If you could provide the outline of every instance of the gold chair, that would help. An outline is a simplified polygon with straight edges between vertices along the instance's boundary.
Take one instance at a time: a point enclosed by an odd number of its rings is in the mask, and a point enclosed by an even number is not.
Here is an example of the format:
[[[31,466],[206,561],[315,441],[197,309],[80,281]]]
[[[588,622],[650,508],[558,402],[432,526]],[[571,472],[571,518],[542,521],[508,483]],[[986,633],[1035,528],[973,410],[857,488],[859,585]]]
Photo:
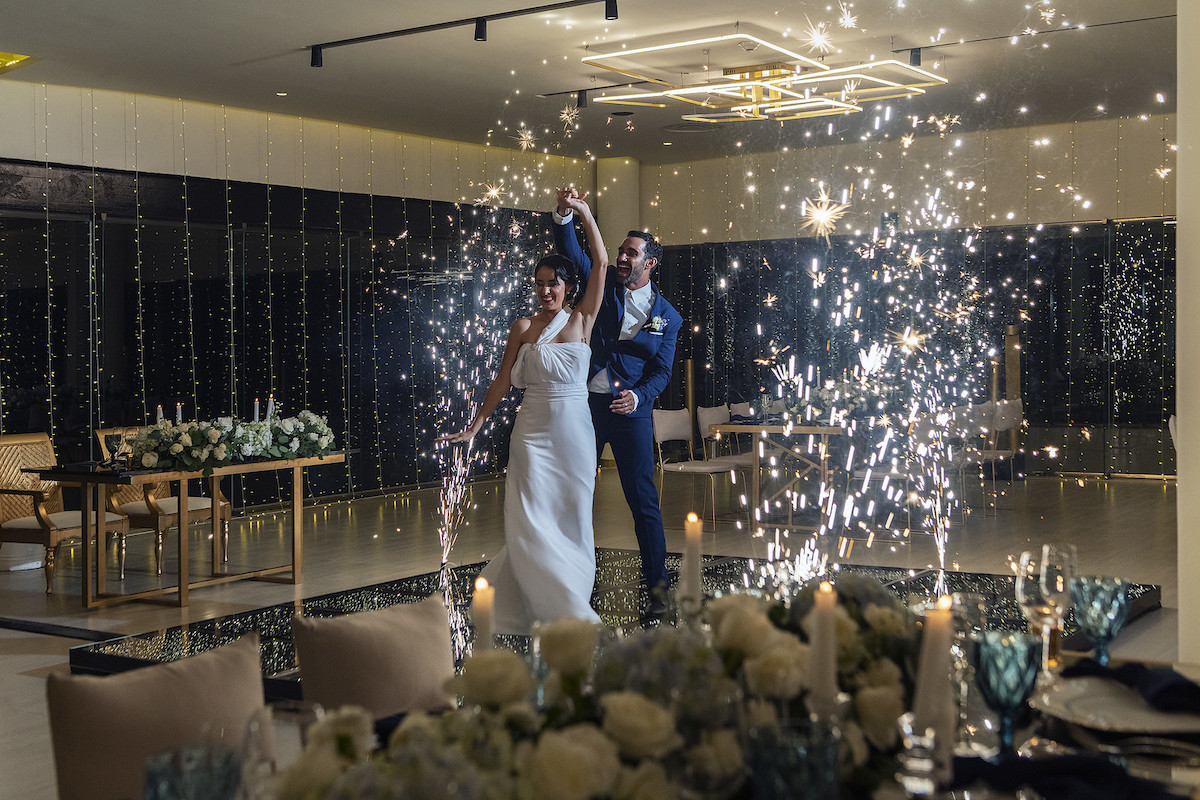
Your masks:
[[[150,529],[155,535],[154,551],[157,575],[162,573],[165,532],[178,524],[178,497],[171,496],[169,481],[157,481],[135,486],[114,487],[108,495],[109,510],[127,517],[132,527]],[[213,512],[213,500],[217,501],[226,561],[228,558],[228,541],[231,507],[218,488],[216,499],[189,494],[188,511],[189,522],[210,520]],[[106,460],[111,457],[105,438],[109,436],[123,435],[123,428],[104,428],[95,430],[102,458]],[[123,580],[125,569],[125,537],[121,536],[118,553],[120,575]]]
[[[53,466],[57,463],[49,435],[43,432],[0,436],[0,544],[7,542],[42,544],[45,550],[46,593],[51,594],[57,546],[64,540],[83,537],[81,511],[64,511],[60,483],[43,481],[21,469]],[[109,544],[114,534],[123,543],[130,520],[109,510],[106,515],[105,527]]]

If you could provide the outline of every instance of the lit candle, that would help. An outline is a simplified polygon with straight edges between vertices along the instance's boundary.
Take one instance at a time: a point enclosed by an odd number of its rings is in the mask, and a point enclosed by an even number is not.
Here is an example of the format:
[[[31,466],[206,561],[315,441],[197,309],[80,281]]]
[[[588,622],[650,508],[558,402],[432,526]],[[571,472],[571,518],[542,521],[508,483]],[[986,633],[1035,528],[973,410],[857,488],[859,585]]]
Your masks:
[[[701,598],[701,540],[702,522],[696,513],[692,512],[687,515],[685,522],[685,547],[680,570],[678,595],[681,606],[688,603],[694,603],[692,610],[698,611]]]
[[[832,717],[836,711],[838,690],[837,675],[836,609],[837,593],[828,581],[823,581],[815,593],[810,634],[809,696],[808,709],[822,719]]]
[[[275,405],[273,393],[269,395],[266,414],[266,418],[268,422],[273,418],[275,410]]]
[[[259,399],[255,398],[254,402],[253,413],[253,422],[257,423],[259,420],[260,408]]]
[[[156,411],[156,422],[162,422],[164,418],[163,411],[161,404],[158,404]]]
[[[182,404],[177,402],[176,406],[175,415],[175,420],[176,424],[182,424]]]
[[[953,632],[951,598],[942,595],[935,607],[926,611],[914,697],[913,714],[914,726],[920,731],[933,728],[936,756],[941,781],[949,779],[950,757],[955,737],[956,718],[954,690],[951,674],[951,645]]]
[[[493,647],[495,590],[484,577],[478,577],[475,583],[475,589],[472,602],[472,618],[475,628],[475,649],[488,649]]]

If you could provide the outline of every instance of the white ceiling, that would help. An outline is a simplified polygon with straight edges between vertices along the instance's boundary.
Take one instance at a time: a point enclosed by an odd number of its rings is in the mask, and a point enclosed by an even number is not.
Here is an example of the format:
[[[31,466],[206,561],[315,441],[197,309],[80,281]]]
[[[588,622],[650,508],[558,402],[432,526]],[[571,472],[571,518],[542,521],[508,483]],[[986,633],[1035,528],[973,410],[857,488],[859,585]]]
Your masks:
[[[387,0],[1,0],[0,50],[31,55],[39,60],[0,78],[118,90],[215,103],[477,143],[516,147],[515,132],[523,122],[533,128],[541,147],[562,155],[634,156],[648,163],[665,163],[829,139],[831,121],[834,137],[899,135],[899,121],[875,134],[871,113],[778,123],[749,121],[712,126],[699,134],[663,131],[679,121],[680,109],[636,109],[631,117],[609,117],[617,107],[593,103],[580,111],[579,128],[566,137],[558,114],[575,103],[574,91],[622,82],[622,77],[582,64],[586,43],[595,50],[702,30],[765,29],[798,52],[809,53],[801,35],[810,23],[827,22],[839,52],[825,58],[833,66],[891,57],[907,61],[907,47],[924,46],[922,66],[943,72],[951,83],[918,99],[890,101],[895,117],[957,114],[963,130],[1174,110],[1176,0],[855,0],[856,29],[838,27],[839,3],[749,0],[619,0],[620,19],[606,23],[603,3],[490,22],[487,42],[475,42],[470,26],[326,50],[322,69],[310,68],[307,45],[537,6],[536,0],[458,0],[442,3]],[[702,73],[701,56],[681,56],[678,67],[689,82]],[[1063,21],[1088,28],[1062,30]]]

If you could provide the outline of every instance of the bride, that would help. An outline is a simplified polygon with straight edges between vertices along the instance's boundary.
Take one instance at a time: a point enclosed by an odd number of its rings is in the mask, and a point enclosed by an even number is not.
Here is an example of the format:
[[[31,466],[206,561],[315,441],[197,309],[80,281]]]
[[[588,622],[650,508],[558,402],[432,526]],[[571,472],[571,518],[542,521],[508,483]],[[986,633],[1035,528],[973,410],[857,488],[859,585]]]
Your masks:
[[[526,390],[512,432],[505,488],[505,545],[481,573],[495,588],[495,628],[498,633],[529,634],[533,623],[567,617],[600,621],[589,603],[595,574],[592,508],[596,467],[596,448],[586,385],[592,327],[601,306],[608,264],[607,254],[585,196],[566,200],[585,226],[594,265],[582,298],[570,308],[579,285],[577,268],[562,255],[550,255],[538,262],[534,275],[539,310],[533,316],[517,320],[511,327],[500,367],[468,429],[443,437],[442,441],[469,442],[479,431],[512,385]]]

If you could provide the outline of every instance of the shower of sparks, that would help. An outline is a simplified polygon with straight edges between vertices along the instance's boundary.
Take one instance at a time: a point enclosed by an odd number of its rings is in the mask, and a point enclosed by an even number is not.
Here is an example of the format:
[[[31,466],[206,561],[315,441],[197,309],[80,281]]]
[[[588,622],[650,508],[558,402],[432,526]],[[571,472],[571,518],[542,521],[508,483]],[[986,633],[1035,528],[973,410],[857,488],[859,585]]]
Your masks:
[[[861,80],[857,79],[849,79],[844,82],[842,96],[844,101],[850,103],[856,103],[857,93],[858,89],[861,84]]]
[[[947,133],[955,126],[959,125],[962,118],[958,115],[946,115],[942,116],[930,115],[926,121],[937,129],[940,137],[944,138]]]
[[[1047,6],[1043,6],[1038,12],[1042,19],[1047,24],[1051,24],[1057,15],[1057,11],[1055,8]]]
[[[560,112],[559,119],[563,124],[564,130],[568,130],[578,125],[580,117],[580,109],[573,105],[566,104]]]
[[[528,129],[521,129],[515,138],[521,150],[526,151],[533,149],[536,145],[537,141],[532,130]]]
[[[816,52],[823,55],[832,52],[834,49],[829,32],[826,27],[826,23],[822,21],[814,24],[806,19],[808,26],[801,36],[804,42],[808,45],[810,52]]]
[[[905,353],[913,353],[925,350],[927,335],[918,332],[910,328],[907,328],[902,331],[892,331],[893,342],[902,349]]]
[[[778,301],[778,297],[774,294],[768,293],[763,301],[763,305],[768,308],[773,308]]]
[[[839,26],[845,29],[853,29],[857,27],[857,16],[852,13],[853,3],[848,4],[843,2],[839,4],[839,17],[838,22]]]
[[[915,134],[911,133],[907,133],[901,136],[901,143],[904,149],[908,149],[910,145],[914,142],[915,138]]]
[[[475,200],[475,205],[498,205],[504,193],[504,188],[503,181],[495,184],[488,183],[483,185],[485,190],[483,195]]]
[[[830,246],[830,235],[835,229],[838,222],[845,214],[850,207],[850,203],[837,203],[823,192],[816,200],[806,200],[806,207],[805,220],[801,225],[801,230],[810,231],[813,236],[824,238]]]
[[[1170,167],[1163,166],[1156,169],[1155,173],[1159,178],[1164,179],[1173,171]]]

